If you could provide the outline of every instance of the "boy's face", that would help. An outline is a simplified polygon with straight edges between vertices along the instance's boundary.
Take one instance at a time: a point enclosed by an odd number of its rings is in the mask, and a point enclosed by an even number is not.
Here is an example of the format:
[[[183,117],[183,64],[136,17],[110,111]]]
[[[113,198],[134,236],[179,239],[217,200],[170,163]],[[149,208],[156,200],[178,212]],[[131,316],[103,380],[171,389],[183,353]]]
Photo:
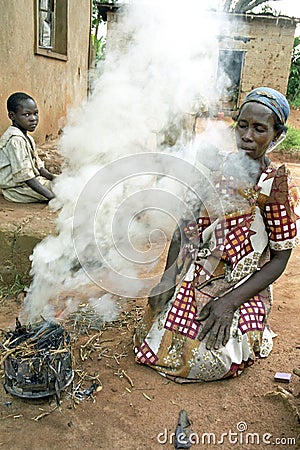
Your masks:
[[[9,111],[9,118],[13,121],[13,125],[26,132],[28,131],[33,132],[37,126],[39,121],[38,109],[36,103],[31,99],[27,99],[20,102],[17,108],[17,112]]]

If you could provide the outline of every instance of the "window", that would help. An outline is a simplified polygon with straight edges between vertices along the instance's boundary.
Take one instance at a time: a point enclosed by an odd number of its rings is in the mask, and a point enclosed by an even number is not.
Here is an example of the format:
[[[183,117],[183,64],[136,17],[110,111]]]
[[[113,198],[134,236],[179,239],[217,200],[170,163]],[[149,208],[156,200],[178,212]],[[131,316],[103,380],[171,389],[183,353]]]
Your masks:
[[[68,17],[67,13],[68,11],[68,0],[36,0],[36,38],[35,53],[42,55],[60,59],[67,60],[67,53]]]

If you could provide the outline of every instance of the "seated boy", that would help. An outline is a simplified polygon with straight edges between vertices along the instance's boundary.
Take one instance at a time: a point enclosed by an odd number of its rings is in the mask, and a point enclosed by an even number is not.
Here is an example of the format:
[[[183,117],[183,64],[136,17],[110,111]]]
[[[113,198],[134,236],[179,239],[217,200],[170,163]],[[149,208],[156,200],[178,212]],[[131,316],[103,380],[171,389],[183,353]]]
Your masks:
[[[8,115],[13,124],[4,132],[0,139],[0,188],[5,199],[9,201],[22,203],[41,202],[46,202],[55,197],[52,191],[52,181],[56,177],[45,168],[37,153],[34,140],[27,132],[33,132],[39,123],[38,108],[33,98],[26,94],[21,92],[17,92],[8,97],[7,104]]]

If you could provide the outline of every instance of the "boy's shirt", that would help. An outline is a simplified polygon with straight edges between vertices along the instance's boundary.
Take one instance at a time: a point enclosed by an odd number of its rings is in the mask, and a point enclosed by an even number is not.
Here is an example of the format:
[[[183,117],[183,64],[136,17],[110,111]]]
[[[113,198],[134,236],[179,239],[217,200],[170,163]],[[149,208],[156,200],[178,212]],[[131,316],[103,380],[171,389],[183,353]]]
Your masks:
[[[5,189],[20,186],[26,181],[35,177],[39,176],[39,168],[44,167],[43,163],[38,156],[34,140],[31,136],[27,135],[27,139],[20,129],[11,125],[3,134],[0,139],[0,188]]]

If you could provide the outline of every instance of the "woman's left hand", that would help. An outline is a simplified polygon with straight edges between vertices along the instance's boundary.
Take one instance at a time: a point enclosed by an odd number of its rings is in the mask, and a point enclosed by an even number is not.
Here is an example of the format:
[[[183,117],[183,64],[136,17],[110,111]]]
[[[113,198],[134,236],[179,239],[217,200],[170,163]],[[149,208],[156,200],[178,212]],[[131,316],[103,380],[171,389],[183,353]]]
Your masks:
[[[225,346],[229,339],[230,335],[230,330],[235,310],[233,306],[222,297],[211,301],[205,305],[195,319],[197,321],[206,321],[199,335],[198,339],[201,340],[207,335],[208,335],[206,347],[209,350],[213,348],[218,349],[223,346]]]

